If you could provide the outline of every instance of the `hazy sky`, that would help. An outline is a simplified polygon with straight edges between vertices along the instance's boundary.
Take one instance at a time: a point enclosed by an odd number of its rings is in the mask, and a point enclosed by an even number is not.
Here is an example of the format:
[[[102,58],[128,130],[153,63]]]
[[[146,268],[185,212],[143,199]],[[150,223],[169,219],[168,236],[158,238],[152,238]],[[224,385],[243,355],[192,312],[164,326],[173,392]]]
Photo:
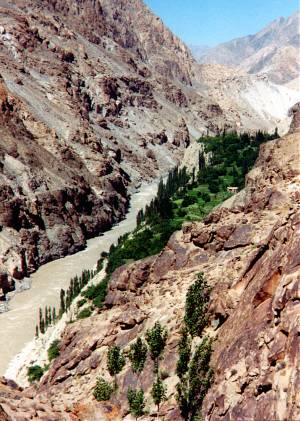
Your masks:
[[[154,13],[160,16],[164,22],[171,30],[188,44],[214,45],[223,42],[228,41],[234,38],[255,33],[261,29],[267,24],[273,20],[281,16],[285,17],[294,13],[299,7],[299,0],[144,0]]]

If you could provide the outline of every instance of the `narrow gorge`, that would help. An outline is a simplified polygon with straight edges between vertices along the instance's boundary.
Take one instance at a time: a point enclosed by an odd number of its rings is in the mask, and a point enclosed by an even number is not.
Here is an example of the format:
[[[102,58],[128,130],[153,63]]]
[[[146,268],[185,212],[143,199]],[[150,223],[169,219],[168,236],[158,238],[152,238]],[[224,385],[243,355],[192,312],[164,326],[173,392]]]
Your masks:
[[[188,48],[141,0],[4,0],[0,2],[0,421],[300,421],[299,386],[300,384],[299,270],[300,270],[300,87],[297,87],[293,62],[299,47],[295,22],[300,14],[275,22],[253,37],[242,38],[243,44],[264,38],[258,60],[263,60],[266,73],[255,72],[245,64],[231,68],[210,62],[199,65]],[[264,51],[276,51],[275,57],[285,57],[285,43],[293,46],[291,65],[283,77],[281,59],[261,57]],[[277,51],[273,44],[277,38],[284,46]],[[211,56],[222,51],[222,46],[211,50]],[[234,49],[235,41],[223,45]]]

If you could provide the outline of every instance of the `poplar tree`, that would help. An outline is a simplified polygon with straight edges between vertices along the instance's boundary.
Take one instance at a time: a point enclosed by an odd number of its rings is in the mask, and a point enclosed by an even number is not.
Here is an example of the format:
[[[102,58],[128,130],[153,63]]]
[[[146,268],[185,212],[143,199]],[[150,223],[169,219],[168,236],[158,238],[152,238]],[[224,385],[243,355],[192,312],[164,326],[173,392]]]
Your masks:
[[[139,336],[136,341],[130,346],[130,349],[128,355],[131,365],[133,372],[137,373],[138,378],[144,367],[147,356],[147,352],[148,350],[147,346],[142,340]]]
[[[158,372],[159,364],[159,360],[161,357],[163,353],[165,346],[168,334],[167,335],[167,331],[164,327],[160,326],[162,325],[158,322],[157,321],[152,329],[148,329],[146,333],[146,340],[148,344],[150,352],[151,357],[154,362],[154,370],[157,374]]]
[[[157,418],[159,418],[160,405],[162,402],[166,400],[166,388],[161,379],[159,375],[158,375],[156,380],[153,384],[151,392],[151,395],[155,404],[156,406],[157,404]]]
[[[45,322],[43,316],[42,310],[43,309],[39,308],[39,329],[42,335],[43,334],[45,333]]]
[[[110,375],[114,377],[114,381],[115,389],[117,386],[117,374],[119,374],[123,368],[125,364],[125,358],[123,354],[118,346],[113,346],[108,349],[107,363],[107,367],[110,374]]]
[[[65,298],[65,290],[63,289],[61,289],[60,294],[60,316],[64,313],[66,309]]]

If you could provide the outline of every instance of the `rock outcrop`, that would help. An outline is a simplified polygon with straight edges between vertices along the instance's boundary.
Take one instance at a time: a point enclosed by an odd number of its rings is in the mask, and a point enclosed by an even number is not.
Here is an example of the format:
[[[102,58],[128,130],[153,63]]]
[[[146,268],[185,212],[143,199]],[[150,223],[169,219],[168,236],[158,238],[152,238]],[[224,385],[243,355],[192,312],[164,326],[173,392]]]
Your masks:
[[[235,129],[252,128],[273,129],[285,116],[288,103],[284,102],[284,113],[274,116],[267,112],[257,113],[254,109],[257,105],[243,99],[242,104],[230,101],[219,102],[205,88],[209,78],[199,82],[199,69],[186,46],[163,25],[140,0],[129,1],[121,0],[45,1],[3,0],[0,6],[0,202],[0,270],[8,274],[11,288],[15,280],[28,275],[44,262],[76,251],[85,246],[86,239],[103,231],[124,215],[131,188],[140,183],[160,176],[182,159],[184,149],[194,137],[226,127]]]
[[[167,401],[161,406],[161,414],[167,420],[182,420],[175,399],[177,347],[184,310],[185,294],[198,272],[202,271],[212,288],[209,306],[209,324],[205,332],[215,338],[211,363],[214,369],[214,381],[204,400],[202,415],[204,420],[287,420],[300,418],[299,397],[299,282],[300,200],[299,141],[297,108],[295,110],[293,133],[262,145],[256,166],[247,176],[245,189],[217,208],[201,222],[184,224],[182,230],[173,234],[164,250],[158,255],[120,268],[113,274],[104,309],[87,320],[75,322],[67,327],[61,338],[60,354],[51,365],[36,391],[28,389],[21,393],[5,389],[0,398],[1,411],[16,420],[18,413],[27,419],[41,419],[42,410],[48,419],[83,420],[129,420],[126,398],[127,387],[136,385],[137,379],[127,365],[118,377],[119,387],[118,397],[105,404],[96,401],[92,394],[98,374],[107,377],[106,354],[109,345],[116,344],[125,349],[138,335],[142,335],[158,320],[167,327],[169,334],[161,367],[168,390]],[[140,419],[154,419],[154,408],[149,394],[153,378],[153,364],[149,358],[140,381],[148,399],[150,415]]]
[[[182,156],[185,145],[175,148],[170,141],[177,129],[181,108],[187,104],[178,86],[189,86],[192,75],[192,60],[186,47],[140,2],[98,1],[86,0],[75,5],[73,1],[60,1],[32,2],[16,0],[0,3],[0,131],[0,269],[8,275],[8,282],[0,280],[1,295],[14,287],[14,281],[30,274],[45,262],[77,251],[85,246],[86,239],[102,232],[124,216],[128,203],[130,190],[142,180],[147,181],[168,170]],[[165,133],[146,155],[138,140],[150,132]],[[167,81],[174,95],[167,99],[161,82],[162,78]],[[171,105],[172,117],[166,119],[160,109]],[[168,57],[164,53],[163,44],[168,51]]]

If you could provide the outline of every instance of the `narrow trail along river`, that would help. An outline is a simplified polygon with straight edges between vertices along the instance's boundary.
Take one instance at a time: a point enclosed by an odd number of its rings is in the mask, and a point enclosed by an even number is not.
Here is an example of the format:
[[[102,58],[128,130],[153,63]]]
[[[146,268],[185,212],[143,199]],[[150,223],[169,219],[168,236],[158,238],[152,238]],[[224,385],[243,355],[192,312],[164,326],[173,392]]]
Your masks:
[[[80,273],[85,269],[91,269],[96,263],[102,251],[107,251],[113,243],[115,243],[120,236],[134,229],[136,225],[136,217],[138,210],[148,204],[155,195],[157,191],[157,183],[147,184],[142,186],[139,192],[132,194],[130,208],[125,219],[101,236],[88,240],[86,249],[73,255],[62,258],[46,264],[41,267],[30,277],[31,283],[31,288],[16,295],[10,300],[10,311],[0,314],[0,375],[4,375],[5,372],[11,359],[16,356],[29,341],[33,339],[35,332],[35,327],[38,321],[38,313],[39,307],[43,308],[47,305],[58,307],[60,289],[69,287],[70,278]]]

